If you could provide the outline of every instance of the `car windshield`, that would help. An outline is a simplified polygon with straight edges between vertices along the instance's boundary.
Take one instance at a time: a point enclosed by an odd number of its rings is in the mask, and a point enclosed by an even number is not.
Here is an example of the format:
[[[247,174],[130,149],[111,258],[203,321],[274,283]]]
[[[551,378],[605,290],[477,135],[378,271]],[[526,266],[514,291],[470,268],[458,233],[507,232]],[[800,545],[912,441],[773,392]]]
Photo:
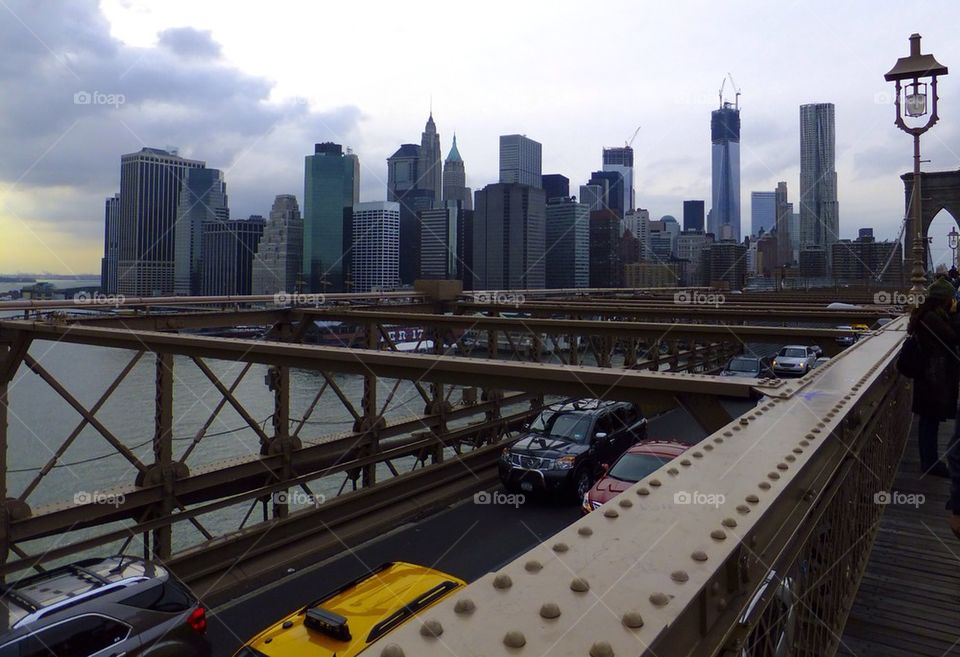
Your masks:
[[[627,482],[636,482],[657,470],[663,464],[672,459],[668,457],[661,457],[645,454],[626,453],[616,462],[608,472],[608,476]]]
[[[807,354],[806,350],[802,348],[785,348],[781,350],[780,355],[781,357],[794,358],[806,358]]]
[[[753,372],[757,370],[757,364],[755,360],[748,358],[733,358],[728,364],[727,368],[729,371],[742,372]]]
[[[540,414],[530,426],[530,430],[539,433],[553,437],[565,438],[580,444],[587,444],[589,440],[589,431],[591,423],[591,418],[588,414],[577,412],[547,410]]]

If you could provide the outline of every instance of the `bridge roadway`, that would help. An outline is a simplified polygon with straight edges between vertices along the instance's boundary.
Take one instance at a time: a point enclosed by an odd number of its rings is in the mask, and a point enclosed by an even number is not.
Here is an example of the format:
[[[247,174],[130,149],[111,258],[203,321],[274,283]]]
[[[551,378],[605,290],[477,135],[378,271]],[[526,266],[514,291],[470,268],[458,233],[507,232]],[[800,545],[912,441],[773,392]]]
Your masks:
[[[406,524],[383,536],[319,562],[298,564],[292,571],[269,573],[249,583],[244,593],[233,591],[229,599],[212,598],[204,601],[211,607],[208,633],[214,645],[214,657],[229,656],[258,631],[341,584],[386,561],[401,560],[432,566],[471,582],[511,561],[581,517],[578,505],[543,500],[528,500],[520,506],[476,504],[469,499],[419,521]],[[693,445],[707,436],[688,413],[679,408],[650,419],[649,434],[650,439],[675,439]],[[732,416],[741,415],[754,405],[751,401],[730,400],[723,403]]]

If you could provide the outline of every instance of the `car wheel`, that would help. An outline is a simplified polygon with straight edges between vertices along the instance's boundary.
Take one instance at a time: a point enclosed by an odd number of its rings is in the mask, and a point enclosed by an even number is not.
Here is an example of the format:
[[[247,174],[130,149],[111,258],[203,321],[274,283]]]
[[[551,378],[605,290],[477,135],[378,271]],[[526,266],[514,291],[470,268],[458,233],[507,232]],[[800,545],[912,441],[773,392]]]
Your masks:
[[[574,480],[574,489],[575,501],[580,502],[593,485],[593,482],[587,467],[582,467],[577,473]]]

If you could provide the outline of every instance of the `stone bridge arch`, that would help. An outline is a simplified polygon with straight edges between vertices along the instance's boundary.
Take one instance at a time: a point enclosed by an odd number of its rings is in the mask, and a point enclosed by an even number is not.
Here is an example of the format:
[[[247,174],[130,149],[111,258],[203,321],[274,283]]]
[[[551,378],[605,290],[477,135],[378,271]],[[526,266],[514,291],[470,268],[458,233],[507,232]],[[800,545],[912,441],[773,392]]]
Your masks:
[[[960,231],[960,170],[955,171],[927,172],[920,174],[921,210],[921,233],[924,239],[924,263],[929,261],[929,245],[928,240],[929,228],[933,220],[942,209],[949,213]],[[905,215],[909,217],[904,242],[905,274],[908,278],[912,260],[912,250],[914,235],[911,230],[912,220],[910,201],[913,189],[913,172],[901,176],[905,189]]]

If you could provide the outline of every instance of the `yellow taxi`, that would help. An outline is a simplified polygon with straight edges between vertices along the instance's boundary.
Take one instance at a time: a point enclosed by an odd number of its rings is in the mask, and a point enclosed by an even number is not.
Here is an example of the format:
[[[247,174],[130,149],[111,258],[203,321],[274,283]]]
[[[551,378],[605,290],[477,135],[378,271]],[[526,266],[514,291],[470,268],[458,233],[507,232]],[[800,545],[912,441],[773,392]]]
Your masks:
[[[865,324],[861,323],[855,323],[851,325],[851,329],[858,332],[867,332],[871,329]]]
[[[430,568],[402,562],[389,562],[300,609],[266,629],[245,644],[233,657],[304,657],[321,656],[352,657],[415,616],[466,585],[465,581]]]

